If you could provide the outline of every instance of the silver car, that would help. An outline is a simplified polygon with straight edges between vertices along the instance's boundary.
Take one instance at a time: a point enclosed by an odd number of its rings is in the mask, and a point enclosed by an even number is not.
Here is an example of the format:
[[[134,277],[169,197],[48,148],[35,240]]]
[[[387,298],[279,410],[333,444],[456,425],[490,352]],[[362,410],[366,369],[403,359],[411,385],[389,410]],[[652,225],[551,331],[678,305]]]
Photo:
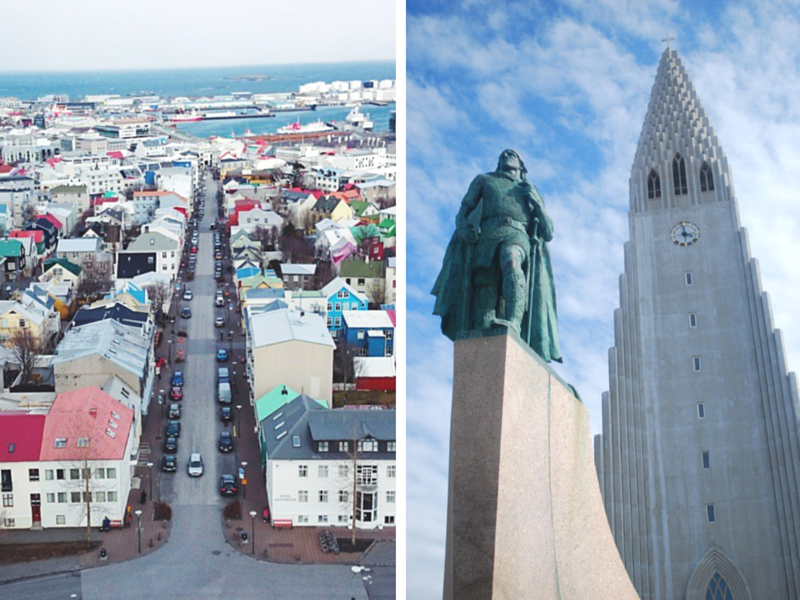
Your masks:
[[[198,477],[203,475],[203,461],[200,453],[192,453],[189,460],[188,467],[188,475],[194,477]]]

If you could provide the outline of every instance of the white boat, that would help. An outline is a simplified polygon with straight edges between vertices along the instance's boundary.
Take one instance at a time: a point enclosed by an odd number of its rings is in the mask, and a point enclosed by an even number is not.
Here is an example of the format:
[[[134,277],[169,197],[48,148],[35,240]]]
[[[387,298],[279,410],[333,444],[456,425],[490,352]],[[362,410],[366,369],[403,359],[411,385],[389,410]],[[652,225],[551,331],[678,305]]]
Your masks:
[[[277,129],[277,134],[297,134],[320,133],[329,131],[333,131],[334,128],[327,125],[320,120],[304,125],[302,125],[299,121]]]
[[[375,124],[369,119],[369,115],[365,114],[360,111],[360,104],[356,104],[351,110],[346,117],[345,120],[348,124],[354,127],[366,130],[371,130]]]

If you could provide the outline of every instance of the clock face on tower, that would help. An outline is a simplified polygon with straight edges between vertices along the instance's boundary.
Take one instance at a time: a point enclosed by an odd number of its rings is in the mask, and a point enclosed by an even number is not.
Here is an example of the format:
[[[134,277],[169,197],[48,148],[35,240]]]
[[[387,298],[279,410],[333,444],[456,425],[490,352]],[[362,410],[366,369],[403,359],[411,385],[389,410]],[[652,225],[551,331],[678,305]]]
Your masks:
[[[689,246],[698,241],[700,234],[699,227],[696,225],[688,221],[683,221],[676,224],[671,230],[670,237],[673,243],[679,246],[684,247]]]

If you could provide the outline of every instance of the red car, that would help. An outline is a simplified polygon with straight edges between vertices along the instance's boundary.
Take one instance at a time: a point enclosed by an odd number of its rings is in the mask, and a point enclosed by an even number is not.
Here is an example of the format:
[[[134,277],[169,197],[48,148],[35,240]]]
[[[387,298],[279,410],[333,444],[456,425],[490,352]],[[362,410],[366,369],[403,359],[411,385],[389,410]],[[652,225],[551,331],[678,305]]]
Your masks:
[[[191,249],[191,253],[196,253],[198,252],[198,248],[197,246],[193,246]]]
[[[182,400],[183,396],[183,392],[181,387],[173,386],[171,392],[171,398],[174,400]]]

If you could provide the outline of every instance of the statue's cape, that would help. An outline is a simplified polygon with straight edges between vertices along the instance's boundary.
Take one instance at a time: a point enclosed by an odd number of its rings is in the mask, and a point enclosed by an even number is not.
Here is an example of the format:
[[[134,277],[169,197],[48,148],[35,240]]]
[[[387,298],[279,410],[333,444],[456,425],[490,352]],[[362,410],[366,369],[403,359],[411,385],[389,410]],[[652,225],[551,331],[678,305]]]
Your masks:
[[[441,271],[435,283],[431,293],[436,297],[433,313],[442,317],[441,326],[443,334],[455,342],[457,333],[461,330],[466,322],[465,307],[465,297],[471,276],[469,264],[470,260],[469,244],[462,239],[458,232],[454,232],[446,251]]]

